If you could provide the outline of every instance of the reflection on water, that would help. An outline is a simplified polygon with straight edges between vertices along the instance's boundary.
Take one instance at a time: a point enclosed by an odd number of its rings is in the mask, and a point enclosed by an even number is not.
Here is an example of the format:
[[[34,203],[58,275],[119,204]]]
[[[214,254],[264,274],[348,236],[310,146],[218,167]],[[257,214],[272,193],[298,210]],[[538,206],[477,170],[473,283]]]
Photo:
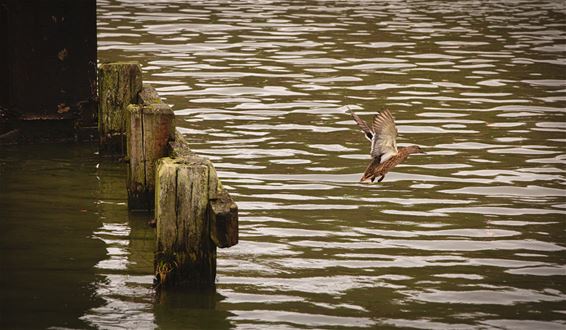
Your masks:
[[[59,327],[64,328],[84,328],[87,324],[79,319],[88,309],[101,303],[102,297],[95,294],[99,279],[92,269],[104,256],[104,243],[91,237],[99,222],[99,210],[94,201],[100,198],[95,170],[96,160],[93,147],[59,146],[43,146],[11,147],[2,146],[0,152],[0,328],[6,329]]]
[[[66,315],[71,326],[120,327],[202,327],[254,329],[337,328],[370,328],[379,327],[467,329],[561,329],[566,326],[565,189],[566,78],[565,7],[560,1],[416,1],[408,2],[324,1],[156,1],[98,0],[99,60],[137,60],[143,64],[145,76],[174,107],[181,132],[187,135],[194,150],[214,160],[224,183],[241,207],[240,244],[219,252],[217,292],[188,296],[180,294],[156,303],[151,290],[152,232],[145,227],[145,215],[127,215],[123,188],[109,182],[125,175],[118,169],[107,171],[95,182],[97,215],[84,230],[96,255],[80,278],[93,301]],[[365,118],[387,106],[397,118],[400,144],[419,143],[427,152],[396,168],[381,184],[370,185],[357,183],[368,161],[369,146],[345,110],[352,109]],[[17,172],[22,184],[8,186],[15,194],[37,195]],[[62,159],[49,165],[57,167],[76,160]],[[74,221],[65,225],[80,233]],[[18,222],[10,212],[10,225]],[[63,324],[47,320],[40,324]]]

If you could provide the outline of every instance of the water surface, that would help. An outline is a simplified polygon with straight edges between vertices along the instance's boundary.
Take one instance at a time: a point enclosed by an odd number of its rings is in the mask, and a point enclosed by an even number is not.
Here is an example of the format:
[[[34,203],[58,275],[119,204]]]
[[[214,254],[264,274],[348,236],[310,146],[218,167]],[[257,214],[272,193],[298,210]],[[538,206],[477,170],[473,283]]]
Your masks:
[[[178,129],[186,135],[194,151],[211,158],[240,209],[240,244],[219,252],[217,288],[213,294],[174,294],[155,302],[151,288],[153,237],[145,225],[147,216],[126,213],[122,167],[99,161],[91,150],[70,158],[38,159],[57,169],[69,162],[84,180],[81,186],[62,169],[70,204],[77,204],[85,193],[97,212],[87,221],[60,212],[53,203],[32,209],[26,201],[46,202],[35,187],[56,186],[41,173],[27,186],[27,173],[17,163],[26,156],[0,157],[4,170],[0,176],[10,189],[1,197],[37,223],[24,228],[20,218],[3,206],[4,227],[41,238],[46,235],[37,214],[64,222],[48,230],[68,230],[61,252],[71,249],[83,265],[76,278],[85,296],[75,313],[59,307],[60,314],[46,317],[41,325],[111,328],[305,329],[310,328],[563,329],[566,325],[565,191],[566,75],[565,5],[558,1],[410,1],[259,1],[128,1],[98,0],[99,61],[136,60],[143,64],[144,80],[153,84],[176,112]],[[357,183],[369,160],[369,145],[347,114],[348,107],[368,121],[375,112],[389,107],[398,122],[399,145],[420,144],[428,154],[413,156],[377,185]],[[50,293],[45,287],[61,287],[44,275],[48,284],[20,293],[27,283],[16,274],[42,257],[34,253],[31,260],[8,259],[9,272],[1,278],[21,294],[13,296],[14,306],[25,306],[22,300],[35,292]],[[13,250],[19,238],[2,229],[2,243]],[[76,290],[58,293],[69,300],[78,299]],[[65,263],[61,267],[67,273],[79,266]],[[73,248],[73,239],[86,252]],[[23,314],[14,309],[14,319]]]

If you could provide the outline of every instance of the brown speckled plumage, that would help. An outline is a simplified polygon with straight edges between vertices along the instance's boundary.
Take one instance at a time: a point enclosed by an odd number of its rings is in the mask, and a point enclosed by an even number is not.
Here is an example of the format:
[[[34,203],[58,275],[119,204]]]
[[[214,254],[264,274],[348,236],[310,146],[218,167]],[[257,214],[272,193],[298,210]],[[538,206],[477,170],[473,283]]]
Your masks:
[[[392,114],[387,109],[374,117],[371,127],[364,121],[358,117],[355,113],[351,112],[354,119],[369,140],[372,142],[370,155],[372,156],[372,160],[366,169],[360,181],[362,182],[373,181],[379,177],[378,182],[383,180],[387,172],[399,164],[405,161],[410,154],[417,153],[424,153],[419,146],[413,146],[397,148],[396,143],[396,139],[397,131]]]
[[[393,168],[406,160],[410,153],[418,153],[422,152],[419,147],[415,146],[411,146],[409,147],[403,147],[399,148],[397,154],[388,159],[382,163],[380,163],[378,158],[373,158],[369,165],[367,167],[360,181],[364,182],[368,180],[372,182],[376,179],[374,178],[380,177],[377,182],[381,182],[384,178],[386,173]]]

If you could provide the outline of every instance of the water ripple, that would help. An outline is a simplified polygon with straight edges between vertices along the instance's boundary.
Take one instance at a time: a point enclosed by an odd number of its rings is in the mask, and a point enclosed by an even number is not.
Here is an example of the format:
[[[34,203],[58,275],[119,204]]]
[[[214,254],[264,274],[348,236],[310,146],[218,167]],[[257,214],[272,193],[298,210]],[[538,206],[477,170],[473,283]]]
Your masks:
[[[523,328],[564,328],[564,265],[563,220],[566,210],[563,190],[566,156],[564,149],[566,82],[564,78],[564,6],[558,1],[499,1],[480,3],[461,1],[369,2],[209,1],[203,2],[98,0],[100,61],[140,60],[146,81],[150,81],[176,112],[178,130],[187,136],[193,150],[213,160],[227,189],[238,202],[240,213],[240,244],[219,251],[217,292],[224,297],[212,309],[228,313],[209,319],[235,329],[362,328],[388,327],[448,329]],[[108,304],[93,315],[107,315],[93,323],[115,328],[125,322],[114,310],[132,311],[149,303],[129,289],[141,286],[121,277],[134,263],[126,227],[101,226],[93,235],[107,244],[107,257],[96,267],[110,276],[98,293]],[[354,111],[366,120],[387,107],[397,120],[399,147],[418,143],[428,154],[412,156],[389,173],[382,183],[370,185],[357,182],[369,161],[369,146],[347,111]],[[181,321],[164,324],[148,312],[145,326],[185,327]],[[137,307],[120,304],[124,300],[141,304]]]

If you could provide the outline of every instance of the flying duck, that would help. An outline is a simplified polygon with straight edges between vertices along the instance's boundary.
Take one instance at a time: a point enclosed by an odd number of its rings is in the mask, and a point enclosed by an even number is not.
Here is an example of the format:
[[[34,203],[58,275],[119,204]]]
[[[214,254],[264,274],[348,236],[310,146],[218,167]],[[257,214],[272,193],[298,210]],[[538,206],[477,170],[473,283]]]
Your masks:
[[[394,118],[388,109],[374,116],[370,126],[357,115],[354,112],[350,111],[353,118],[371,143],[371,149],[370,154],[372,158],[359,182],[373,182],[378,176],[379,178],[377,182],[381,182],[385,177],[386,173],[399,164],[406,160],[409,155],[415,153],[425,153],[419,146],[415,145],[397,148],[396,139],[398,132],[395,125]]]

